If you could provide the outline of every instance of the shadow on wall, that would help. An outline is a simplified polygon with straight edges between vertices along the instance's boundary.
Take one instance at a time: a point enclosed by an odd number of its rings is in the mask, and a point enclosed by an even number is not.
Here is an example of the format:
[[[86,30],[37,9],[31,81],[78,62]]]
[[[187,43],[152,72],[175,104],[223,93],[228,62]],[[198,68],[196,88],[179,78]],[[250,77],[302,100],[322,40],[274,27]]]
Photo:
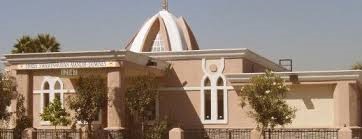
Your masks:
[[[311,100],[318,100],[329,99],[333,99],[333,94],[335,87],[334,85],[294,85],[291,87],[291,91],[287,93],[286,99],[289,100],[302,100],[306,109],[311,110],[317,109],[313,101]]]
[[[183,129],[199,129],[204,128],[198,114],[197,109],[200,108],[200,94],[198,90],[194,91],[190,91],[179,89],[181,90],[160,91],[159,100],[159,110],[160,118],[168,117],[168,118],[172,123],[173,127],[180,127]],[[187,85],[187,82],[183,82],[179,80],[175,71],[172,68],[167,75],[161,79],[161,87],[168,87],[181,88]]]
[[[107,111],[109,103],[104,109],[101,109],[101,124],[97,124],[99,123],[93,125],[96,129],[100,128],[102,129],[107,127]],[[93,73],[92,75],[92,71],[94,72],[95,70],[79,70],[81,71],[79,76],[85,77],[90,76],[98,76],[102,78],[107,82],[107,79],[105,74],[97,74]],[[80,78],[76,77],[78,78],[70,78],[70,85],[72,85],[74,89],[75,90],[76,90],[76,86],[78,83],[78,79]],[[70,95],[64,96],[67,107],[69,106],[68,102],[71,97],[74,97],[74,94]],[[73,110],[68,109],[72,112],[72,116],[74,116],[74,114]],[[120,104],[113,103],[117,106],[115,107],[119,107]],[[120,88],[114,88],[113,91],[116,91]],[[118,93],[115,94],[118,95]],[[117,96],[116,96],[114,97],[119,97]],[[108,91],[109,93],[109,90]]]

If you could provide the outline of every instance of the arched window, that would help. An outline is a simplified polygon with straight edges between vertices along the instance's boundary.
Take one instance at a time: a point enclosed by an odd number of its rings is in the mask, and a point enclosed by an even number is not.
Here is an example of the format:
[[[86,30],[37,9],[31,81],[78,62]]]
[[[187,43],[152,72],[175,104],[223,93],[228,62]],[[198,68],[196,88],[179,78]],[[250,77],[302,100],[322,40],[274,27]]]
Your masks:
[[[204,123],[209,124],[226,123],[227,117],[226,111],[227,99],[227,89],[223,75],[208,75],[210,76],[206,76],[202,82],[201,97],[202,104],[202,109],[201,111],[203,112],[201,117],[203,122]]]
[[[206,78],[204,81],[204,86],[206,86],[210,87],[211,85],[210,79],[207,77]]]
[[[211,83],[209,78],[207,76],[206,79],[204,81],[204,91],[203,89],[204,93],[204,119],[207,120],[211,120]]]
[[[43,106],[42,106],[43,108],[49,105],[50,91],[50,86],[48,81],[45,81],[43,85],[42,92],[43,100],[42,98],[43,102]]]
[[[218,114],[217,119],[219,120],[223,120],[224,118],[224,81],[220,76],[217,80],[217,112]]]
[[[154,52],[158,52],[165,51],[165,49],[163,45],[163,41],[160,35],[160,34],[159,32],[156,36],[156,37],[153,42],[152,49],[151,51]]]
[[[41,113],[42,113],[44,108],[48,106],[50,102],[51,102],[56,98],[58,98],[62,103],[63,105],[63,95],[64,91],[63,88],[63,84],[59,77],[53,77],[47,76],[45,77],[43,82],[41,92],[40,90],[42,102],[41,107]]]
[[[62,89],[60,81],[57,80],[55,83],[54,88],[54,98],[56,98],[60,100],[61,98],[61,94],[63,89]]]

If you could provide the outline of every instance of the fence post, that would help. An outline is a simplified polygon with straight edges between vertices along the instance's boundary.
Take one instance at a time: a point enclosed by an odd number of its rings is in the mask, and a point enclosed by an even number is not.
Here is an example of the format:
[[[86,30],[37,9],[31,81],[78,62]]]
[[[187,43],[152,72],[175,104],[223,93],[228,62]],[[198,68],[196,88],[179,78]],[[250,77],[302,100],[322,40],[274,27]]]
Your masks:
[[[77,138],[82,139],[83,135],[82,130],[81,128],[77,129],[79,130],[79,132],[78,136],[80,136]]]
[[[37,135],[36,137],[36,129],[32,128],[25,128],[27,129],[23,130],[21,134],[23,135],[21,135],[22,137],[20,138],[25,139],[36,139]]]
[[[251,131],[250,135],[250,139],[263,139],[263,134],[262,133],[259,129],[255,128]]]
[[[125,128],[121,127],[108,127],[103,129],[104,133],[103,131],[104,134],[103,139],[106,135],[107,137],[108,138],[121,138],[123,139],[127,137],[125,137],[126,135],[124,133]]]
[[[87,126],[82,127],[80,128],[82,132],[82,133],[81,135],[82,139],[88,139],[88,132],[90,132],[92,131],[88,131],[88,130]]]
[[[169,138],[172,139],[184,139],[184,131],[180,128],[174,128],[170,130],[169,133]]]
[[[344,127],[339,130],[338,131],[338,139],[352,139],[352,130],[348,127]]]

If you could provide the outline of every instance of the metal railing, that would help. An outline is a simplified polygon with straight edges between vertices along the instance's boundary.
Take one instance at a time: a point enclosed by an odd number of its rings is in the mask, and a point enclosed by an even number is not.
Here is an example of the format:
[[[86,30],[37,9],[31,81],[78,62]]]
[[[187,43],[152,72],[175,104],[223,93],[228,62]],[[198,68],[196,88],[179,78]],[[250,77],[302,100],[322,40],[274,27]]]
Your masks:
[[[34,131],[36,135],[36,139],[86,139],[86,134],[87,136],[88,132],[83,132],[83,131],[79,129],[75,130],[69,129],[62,129],[58,130],[50,129],[38,129]],[[97,139],[125,139],[125,134],[123,131],[115,130],[95,130],[97,131],[92,131],[92,138]]]
[[[263,134],[264,134],[264,139],[337,139],[338,137],[338,129],[336,128],[304,128],[300,129],[272,129],[274,130],[269,129],[265,130]]]
[[[14,130],[12,129],[0,129],[0,139],[13,139],[14,137]]]
[[[251,129],[236,129],[218,128],[206,128],[204,129],[185,129],[184,131],[184,135],[185,139],[249,139],[250,137],[250,135]]]
[[[107,139],[126,139],[126,134],[125,130],[119,131],[121,130],[103,130],[102,137],[102,138]]]
[[[338,139],[338,128],[305,128],[299,129],[281,128],[272,130],[268,129],[264,131],[264,139]],[[185,139],[250,139],[250,133],[252,129],[238,129],[216,128],[207,128],[205,129],[184,129],[184,135]],[[75,130],[67,129],[60,129],[56,131],[53,129],[38,129],[33,131],[36,139],[85,139],[86,132],[84,132],[79,129]],[[94,138],[101,139],[126,139],[126,134],[125,130],[98,130],[92,132]],[[0,129],[0,139],[14,139],[16,134],[13,129]],[[352,132],[353,139],[362,139],[362,128],[351,128]]]
[[[62,129],[55,130],[53,129],[38,129],[33,132],[36,132],[36,138],[39,139],[81,139],[82,135],[82,131],[80,130]]]

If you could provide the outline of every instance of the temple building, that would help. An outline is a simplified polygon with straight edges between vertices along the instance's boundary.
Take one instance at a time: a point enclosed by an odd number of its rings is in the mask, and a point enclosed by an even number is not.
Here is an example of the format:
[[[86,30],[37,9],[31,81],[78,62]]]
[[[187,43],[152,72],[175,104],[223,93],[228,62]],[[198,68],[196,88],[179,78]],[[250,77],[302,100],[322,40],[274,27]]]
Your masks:
[[[166,116],[180,124],[182,128],[253,128],[257,125],[248,115],[249,108],[241,108],[240,103],[240,88],[244,85],[249,83],[251,77],[261,74],[268,69],[285,79],[290,89],[285,99],[289,105],[297,108],[296,117],[288,127],[298,128],[311,127],[326,128],[348,126],[361,126],[362,118],[361,114],[362,72],[358,70],[324,71],[289,71],[284,67],[246,48],[228,49],[199,49],[199,46],[190,26],[183,17],[177,17],[168,11],[167,4],[164,4],[163,9],[147,20],[135,35],[130,37],[130,41],[122,49],[105,51],[91,51],[39,53],[5,54],[3,60],[7,71],[17,79],[17,91],[25,97],[26,112],[33,118],[33,127],[40,129],[53,128],[48,121],[42,121],[40,115],[45,107],[57,97],[65,104],[66,98],[76,93],[74,79],[80,76],[97,75],[106,79],[109,99],[107,108],[102,110],[94,124],[103,128],[116,129],[126,128],[125,91],[128,77],[151,73],[160,78],[160,92],[155,105],[155,118],[161,118]],[[13,101],[10,110],[15,111],[15,101]]]

